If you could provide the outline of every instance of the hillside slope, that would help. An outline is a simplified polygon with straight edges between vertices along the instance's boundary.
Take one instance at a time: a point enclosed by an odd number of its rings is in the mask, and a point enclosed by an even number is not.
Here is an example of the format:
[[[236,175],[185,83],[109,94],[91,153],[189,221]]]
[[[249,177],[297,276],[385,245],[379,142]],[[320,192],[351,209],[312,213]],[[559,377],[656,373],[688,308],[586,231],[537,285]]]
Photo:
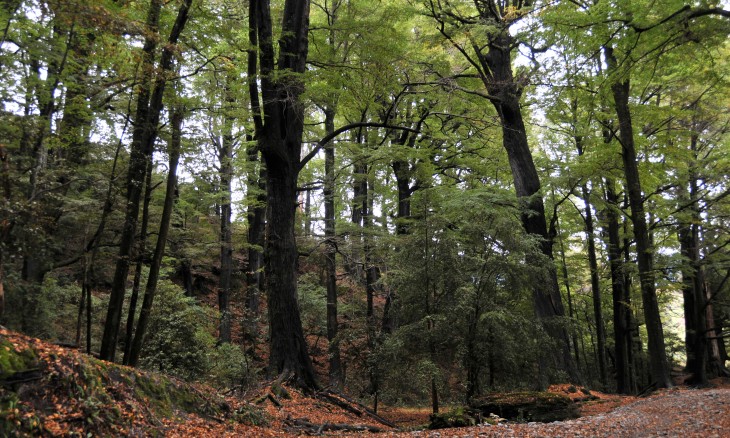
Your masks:
[[[225,399],[209,388],[193,385],[159,374],[147,372],[98,360],[90,356],[0,328],[0,436],[74,435],[117,436],[139,436],[162,435],[195,417],[216,423],[228,422],[245,424],[264,423],[265,415],[262,411],[235,399]]]

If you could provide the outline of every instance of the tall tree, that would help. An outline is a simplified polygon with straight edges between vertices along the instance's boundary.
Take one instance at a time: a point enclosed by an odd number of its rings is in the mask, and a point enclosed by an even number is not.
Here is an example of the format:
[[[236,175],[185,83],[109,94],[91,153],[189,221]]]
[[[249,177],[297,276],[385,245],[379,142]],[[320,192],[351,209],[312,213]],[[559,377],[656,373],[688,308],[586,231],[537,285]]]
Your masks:
[[[146,24],[147,34],[143,48],[143,75],[137,100],[137,105],[127,178],[126,197],[127,201],[124,224],[107,313],[100,353],[100,357],[105,360],[113,361],[115,356],[132,247],[135,239],[142,187],[148,163],[151,159],[155,141],[157,137],[158,124],[163,105],[163,96],[169,74],[172,70],[176,44],[188,20],[192,0],[186,0],[181,4],[160,59],[160,72],[156,73],[154,58],[158,43],[158,34],[159,20],[162,4],[162,0],[150,0]]]
[[[482,84],[483,90],[467,89],[459,84],[457,77],[445,79],[448,86],[460,88],[467,92],[480,95],[490,102],[496,111],[501,124],[503,146],[508,155],[515,191],[523,207],[522,222],[527,232],[540,238],[542,253],[552,261],[552,242],[549,237],[540,181],[529,145],[520,102],[528,78],[522,74],[515,76],[512,63],[514,52],[519,42],[511,29],[524,18],[531,6],[531,2],[490,1],[474,3],[474,8],[450,1],[430,1],[426,2],[427,14],[436,21],[439,31],[448,42],[466,58],[472,70],[467,76],[477,78]],[[533,292],[535,314],[559,348],[560,354],[553,356],[555,368],[568,374],[574,382],[580,379],[571,355],[568,333],[559,321],[565,314],[560,294],[555,267],[547,266],[547,281],[535,285]],[[541,359],[541,386],[547,383],[547,361]],[[466,30],[476,26],[485,28],[476,34]],[[536,259],[530,263],[539,263]]]
[[[262,120],[256,127],[256,139],[267,169],[266,183],[268,219],[265,252],[265,274],[270,332],[269,373],[289,379],[306,388],[318,388],[302,327],[297,298],[297,245],[294,233],[298,173],[301,169],[302,141],[304,125],[304,105],[300,98],[304,88],[302,75],[305,71],[308,49],[309,1],[287,0],[284,5],[280,32],[278,61],[275,62],[274,31],[269,0],[251,1],[251,16],[255,17],[256,40],[251,42],[257,46],[260,72],[261,114],[254,114]],[[253,104],[255,113],[259,105],[257,101]]]
[[[171,136],[168,149],[169,157],[169,164],[163,210],[159,228],[158,237],[151,263],[139,319],[129,354],[128,364],[135,367],[139,360],[152,310],[167,240],[174,204],[177,181],[177,168],[180,156],[182,137],[183,109],[179,104],[173,111],[171,117]]]
[[[661,388],[672,386],[666,354],[664,336],[656,291],[653,255],[654,251],[651,245],[644,206],[644,200],[638,166],[631,113],[629,105],[630,89],[630,81],[628,77],[614,77],[614,82],[611,87],[619,128],[619,138],[627,190],[631,212],[631,219],[636,247],[641,292],[649,349],[649,356],[654,383]],[[617,67],[617,61],[612,47],[606,45],[604,52],[610,69],[614,74]]]
[[[232,112],[235,99],[232,89],[235,77],[230,69],[226,74],[223,95],[223,99],[225,103],[223,118],[223,131],[221,136],[214,139],[218,155],[219,166],[220,196],[219,200],[220,206],[220,269],[218,306],[220,311],[219,338],[221,342],[230,342],[232,318],[230,308],[230,297],[232,290],[233,261],[232,220],[232,190],[234,149],[236,141],[234,133],[234,116]]]

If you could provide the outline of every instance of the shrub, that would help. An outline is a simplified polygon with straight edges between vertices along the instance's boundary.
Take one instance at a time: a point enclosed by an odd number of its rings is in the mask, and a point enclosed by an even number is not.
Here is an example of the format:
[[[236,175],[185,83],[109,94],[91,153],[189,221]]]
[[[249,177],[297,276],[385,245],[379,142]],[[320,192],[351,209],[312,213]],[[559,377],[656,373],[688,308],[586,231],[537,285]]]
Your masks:
[[[188,380],[197,380],[205,376],[210,368],[210,357],[208,353],[215,346],[215,338],[211,335],[216,320],[214,311],[199,306],[194,298],[186,297],[182,289],[168,280],[161,280],[158,285],[157,293],[140,362],[142,367],[159,371]]]

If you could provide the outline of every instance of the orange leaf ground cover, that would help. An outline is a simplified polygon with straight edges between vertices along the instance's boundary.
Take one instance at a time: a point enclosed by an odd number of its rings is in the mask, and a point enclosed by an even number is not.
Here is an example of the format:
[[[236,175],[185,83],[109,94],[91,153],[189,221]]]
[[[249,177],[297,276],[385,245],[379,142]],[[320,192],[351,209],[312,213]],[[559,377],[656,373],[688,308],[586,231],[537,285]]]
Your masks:
[[[339,425],[375,428],[384,431],[376,436],[401,437],[634,437],[649,436],[730,437],[730,385],[727,378],[714,381],[714,387],[700,390],[683,387],[661,391],[647,398],[620,396],[590,391],[588,395],[578,387],[555,385],[549,391],[566,395],[580,405],[581,419],[551,423],[506,423],[430,431],[413,429],[428,423],[429,409],[384,407],[379,413],[398,428],[390,428],[366,412],[364,407],[335,396],[340,403],[351,405],[348,410],[322,397],[306,395],[292,388],[284,387],[289,397],[269,395],[272,386],[262,386],[254,395],[221,397],[210,387],[184,384],[168,378],[96,360],[78,352],[1,329],[0,339],[9,340],[16,352],[34,349],[42,377],[13,388],[0,387],[0,430],[10,431],[17,424],[17,435],[36,436],[118,436],[223,437],[227,436],[248,437],[298,436],[319,432],[324,435],[361,436],[371,432],[332,431],[326,426]],[[160,401],[136,391],[130,375],[138,387],[144,381],[158,381],[196,395],[196,403],[216,407],[197,411],[176,407],[168,412],[160,408]]]

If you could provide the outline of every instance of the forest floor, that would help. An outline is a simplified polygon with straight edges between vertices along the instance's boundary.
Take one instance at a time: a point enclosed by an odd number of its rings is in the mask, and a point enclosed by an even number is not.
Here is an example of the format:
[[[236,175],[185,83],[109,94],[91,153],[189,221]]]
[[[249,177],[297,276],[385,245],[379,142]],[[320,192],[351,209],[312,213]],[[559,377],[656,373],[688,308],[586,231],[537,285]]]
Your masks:
[[[716,380],[711,388],[697,389],[681,387],[660,391],[644,398],[604,394],[592,391],[589,397],[569,385],[552,386],[549,390],[573,398],[582,417],[572,420],[549,423],[523,423],[501,422],[495,425],[484,424],[471,427],[434,430],[423,430],[429,419],[429,409],[386,407],[374,415],[365,407],[341,394],[325,391],[306,396],[292,389],[277,390],[276,385],[264,386],[244,397],[219,395],[211,388],[200,385],[191,385],[166,377],[100,361],[81,353],[0,328],[0,436],[133,436],[208,437],[229,436],[248,437],[316,435],[412,437],[622,437],[667,436],[698,437],[730,437],[730,379]]]

